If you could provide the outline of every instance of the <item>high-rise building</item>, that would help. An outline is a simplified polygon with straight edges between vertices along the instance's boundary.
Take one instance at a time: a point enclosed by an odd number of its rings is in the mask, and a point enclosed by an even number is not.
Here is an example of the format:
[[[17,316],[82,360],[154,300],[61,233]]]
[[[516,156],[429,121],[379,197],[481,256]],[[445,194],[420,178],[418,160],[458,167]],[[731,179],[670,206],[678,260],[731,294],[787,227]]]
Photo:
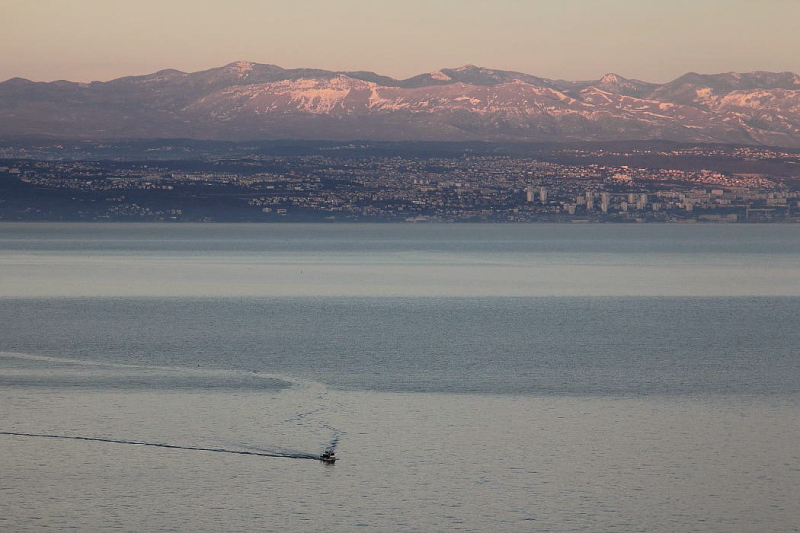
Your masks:
[[[526,188],[526,202],[530,203],[534,202],[535,194],[533,189],[534,188],[530,186]]]
[[[607,192],[601,192],[601,211],[604,213],[608,213],[610,202],[611,195]]]

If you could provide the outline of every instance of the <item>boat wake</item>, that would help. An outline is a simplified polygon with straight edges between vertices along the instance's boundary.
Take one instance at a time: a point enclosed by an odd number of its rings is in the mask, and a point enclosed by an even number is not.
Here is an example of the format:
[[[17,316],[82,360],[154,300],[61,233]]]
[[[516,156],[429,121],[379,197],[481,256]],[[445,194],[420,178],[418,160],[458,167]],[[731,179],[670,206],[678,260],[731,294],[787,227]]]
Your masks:
[[[301,411],[282,421],[282,424],[289,424],[299,427],[303,427],[320,435],[326,434],[331,436],[323,448],[323,452],[335,452],[339,442],[344,432],[328,423],[325,419],[325,414],[341,406],[340,404],[331,402],[327,389],[323,384],[315,382],[296,381],[294,385],[296,393],[305,399],[303,403],[306,403],[308,398],[313,398],[321,405],[313,409]],[[292,391],[285,391],[286,396],[292,395]]]
[[[53,389],[57,388],[119,390],[189,390],[280,391],[294,386],[297,380],[273,374],[198,367],[194,368],[128,364],[115,362],[91,361],[9,352],[0,352],[0,385],[48,388]]]
[[[333,427],[325,423],[324,427],[329,430],[333,433],[333,435],[330,441],[326,446],[325,449],[334,452],[337,448],[340,439],[344,433],[340,430]]]
[[[241,455],[280,458],[305,459],[319,459],[319,455],[302,452],[289,451],[281,452],[267,451],[262,449],[244,450],[236,450],[224,448],[178,445],[172,444],[96,437],[92,437],[68,435],[46,434],[28,433],[20,432],[0,431],[0,435],[24,437],[31,437],[59,439],[85,441],[153,447],[182,450],[214,452]]]
[[[320,459],[325,450],[335,450],[343,433],[330,425],[329,416],[339,403],[332,402],[325,384],[272,374],[199,368],[165,367],[76,360],[18,353],[0,352],[0,388],[59,390],[78,403],[70,409],[67,405],[55,405],[44,411],[52,414],[63,408],[64,415],[77,424],[81,417],[104,421],[104,426],[95,428],[102,434],[128,433],[133,426],[138,434],[115,437],[75,436],[70,430],[60,431],[50,424],[49,432],[26,427],[31,422],[22,411],[5,419],[8,431],[0,431],[0,435],[122,444],[179,450],[200,451],[275,458]],[[107,402],[88,401],[81,391],[104,391]],[[149,416],[153,408],[160,408],[172,404],[155,419]],[[118,406],[111,415],[105,407],[112,401]],[[169,392],[169,403],[160,398],[161,391]],[[136,416],[136,424],[126,423],[126,416]],[[266,435],[268,444],[256,445]],[[310,449],[320,450],[316,453],[299,450]],[[187,438],[197,442],[179,443]],[[198,439],[201,428],[205,436]],[[175,392],[186,393],[174,397]]]

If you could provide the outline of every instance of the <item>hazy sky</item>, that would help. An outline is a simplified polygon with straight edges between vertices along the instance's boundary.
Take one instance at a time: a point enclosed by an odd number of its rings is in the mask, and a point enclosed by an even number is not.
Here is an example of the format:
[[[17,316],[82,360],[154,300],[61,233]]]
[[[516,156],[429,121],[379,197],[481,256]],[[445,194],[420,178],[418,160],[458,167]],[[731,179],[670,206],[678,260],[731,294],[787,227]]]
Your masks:
[[[188,72],[217,67],[240,59],[286,67],[312,67],[336,70],[369,70],[399,78],[465,64],[520,71],[544,77],[578,80],[595,79],[607,72],[654,82],[668,81],[688,71],[707,73],[762,70],[800,72],[800,0],[270,0],[1,0],[0,13],[0,81],[17,76],[40,81],[63,79],[78,81],[104,80],[174,68]]]

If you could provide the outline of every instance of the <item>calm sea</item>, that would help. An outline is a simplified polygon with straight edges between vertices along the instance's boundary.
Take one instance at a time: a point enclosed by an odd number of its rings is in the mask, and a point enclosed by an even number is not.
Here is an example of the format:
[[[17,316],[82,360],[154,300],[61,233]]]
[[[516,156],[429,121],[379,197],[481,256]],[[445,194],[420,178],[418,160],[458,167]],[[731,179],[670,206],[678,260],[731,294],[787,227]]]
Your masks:
[[[0,241],[0,530],[16,531],[46,529],[150,531],[800,531],[800,327],[800,230],[791,225],[179,225],[1,224]],[[331,467],[314,459],[327,447],[334,447],[340,460]]]

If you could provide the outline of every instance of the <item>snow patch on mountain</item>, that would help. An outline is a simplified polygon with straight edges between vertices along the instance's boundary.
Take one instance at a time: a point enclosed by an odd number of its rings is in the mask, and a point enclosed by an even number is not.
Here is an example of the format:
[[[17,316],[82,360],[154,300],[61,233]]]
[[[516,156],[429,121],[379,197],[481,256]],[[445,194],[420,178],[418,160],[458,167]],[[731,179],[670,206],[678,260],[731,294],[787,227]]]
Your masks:
[[[606,74],[599,80],[601,84],[617,85],[628,81],[616,74],[612,73]]]
[[[477,106],[483,103],[480,99],[472,97],[466,96],[455,97],[453,101],[463,103],[468,103],[472,106]]]
[[[239,61],[228,65],[227,69],[231,72],[237,74],[239,78],[244,78],[254,69],[255,63],[244,61]]]

